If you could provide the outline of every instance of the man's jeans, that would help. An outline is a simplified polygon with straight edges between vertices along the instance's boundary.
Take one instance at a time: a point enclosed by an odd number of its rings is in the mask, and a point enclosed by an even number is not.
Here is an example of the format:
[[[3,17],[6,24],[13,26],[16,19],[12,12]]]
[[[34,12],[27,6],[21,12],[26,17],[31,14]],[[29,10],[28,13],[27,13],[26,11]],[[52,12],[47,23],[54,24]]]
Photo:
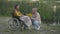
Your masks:
[[[40,29],[40,25],[39,21],[35,20],[33,22],[34,29],[39,30]]]

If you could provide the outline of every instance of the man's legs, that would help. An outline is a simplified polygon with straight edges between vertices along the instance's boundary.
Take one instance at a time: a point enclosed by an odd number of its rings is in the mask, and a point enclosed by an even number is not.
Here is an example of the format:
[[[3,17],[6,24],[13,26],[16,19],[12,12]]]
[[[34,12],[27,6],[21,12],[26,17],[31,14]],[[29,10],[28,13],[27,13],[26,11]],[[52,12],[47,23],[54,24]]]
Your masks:
[[[39,22],[38,21],[34,21],[33,23],[34,25],[34,29],[39,30],[40,28]]]

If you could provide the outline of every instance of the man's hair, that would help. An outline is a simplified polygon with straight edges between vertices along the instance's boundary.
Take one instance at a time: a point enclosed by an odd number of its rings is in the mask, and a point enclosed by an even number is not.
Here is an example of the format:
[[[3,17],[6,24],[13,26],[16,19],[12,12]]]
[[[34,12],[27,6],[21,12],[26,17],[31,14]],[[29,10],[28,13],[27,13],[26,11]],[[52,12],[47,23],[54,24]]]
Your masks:
[[[37,10],[37,8],[32,8],[33,10]]]
[[[34,15],[36,11],[37,13],[37,8],[32,8],[32,10],[35,10],[31,12],[33,13]]]
[[[36,9],[38,8],[34,8],[32,9]]]

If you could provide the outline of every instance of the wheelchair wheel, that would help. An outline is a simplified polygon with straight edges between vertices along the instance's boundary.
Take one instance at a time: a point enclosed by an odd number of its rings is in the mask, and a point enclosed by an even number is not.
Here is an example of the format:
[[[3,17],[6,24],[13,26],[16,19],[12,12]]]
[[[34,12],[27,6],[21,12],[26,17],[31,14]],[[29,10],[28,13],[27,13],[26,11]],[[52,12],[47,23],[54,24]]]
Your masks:
[[[16,29],[19,28],[20,22],[19,24],[19,20],[15,18],[11,18],[10,20],[9,18],[8,24],[9,24],[8,28],[12,29]]]

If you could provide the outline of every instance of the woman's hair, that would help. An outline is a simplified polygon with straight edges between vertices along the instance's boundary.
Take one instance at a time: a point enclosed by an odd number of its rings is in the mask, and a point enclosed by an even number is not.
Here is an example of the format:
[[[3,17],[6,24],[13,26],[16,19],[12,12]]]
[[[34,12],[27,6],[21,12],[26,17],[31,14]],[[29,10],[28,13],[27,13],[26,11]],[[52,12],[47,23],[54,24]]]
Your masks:
[[[14,8],[16,9],[17,6],[19,6],[17,3]]]

